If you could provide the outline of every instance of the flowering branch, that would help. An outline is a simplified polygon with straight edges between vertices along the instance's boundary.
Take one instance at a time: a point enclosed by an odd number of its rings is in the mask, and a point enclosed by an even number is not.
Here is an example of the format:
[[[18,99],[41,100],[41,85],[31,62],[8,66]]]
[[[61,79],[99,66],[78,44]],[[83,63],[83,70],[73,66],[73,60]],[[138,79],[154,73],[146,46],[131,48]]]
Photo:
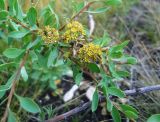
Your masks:
[[[88,108],[89,106],[90,108],[91,103],[90,101],[85,103],[84,104],[73,109],[63,114],[56,116],[53,118],[47,120],[44,122],[56,122],[61,121],[67,118],[68,117],[69,117],[78,113]],[[138,88],[137,89],[127,90],[124,91],[127,96],[129,96],[141,94],[153,91],[160,90],[160,85],[153,85],[155,86],[150,86]],[[105,97],[101,96],[100,95],[101,102],[105,100]]]

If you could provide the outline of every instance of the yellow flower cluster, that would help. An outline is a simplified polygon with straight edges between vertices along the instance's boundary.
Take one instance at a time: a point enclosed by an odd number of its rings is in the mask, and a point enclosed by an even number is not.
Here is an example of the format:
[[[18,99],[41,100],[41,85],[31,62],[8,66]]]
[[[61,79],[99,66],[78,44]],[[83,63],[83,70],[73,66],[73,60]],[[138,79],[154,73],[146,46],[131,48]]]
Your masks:
[[[92,43],[89,43],[83,46],[83,47],[79,49],[78,56],[81,62],[88,63],[95,62],[99,61],[97,62],[101,62],[102,58],[102,52],[101,47]]]
[[[39,35],[41,35],[43,40],[44,40],[45,44],[52,44],[57,42],[59,38],[59,34],[58,30],[54,29],[56,28],[52,28],[49,26],[45,26],[45,28],[40,30],[39,31]]]
[[[63,39],[65,43],[68,43],[72,41],[76,41],[80,38],[82,38],[85,34],[85,32],[82,24],[77,21],[73,21],[69,23],[68,23],[66,27],[66,31],[63,36]]]

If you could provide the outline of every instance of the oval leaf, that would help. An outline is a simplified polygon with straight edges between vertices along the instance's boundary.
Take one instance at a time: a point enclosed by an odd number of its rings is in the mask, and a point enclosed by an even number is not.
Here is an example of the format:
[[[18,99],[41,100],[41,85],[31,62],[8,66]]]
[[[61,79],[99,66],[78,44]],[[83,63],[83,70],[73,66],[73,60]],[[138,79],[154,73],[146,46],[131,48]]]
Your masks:
[[[8,12],[4,10],[2,11],[0,11],[0,20],[5,20],[7,18],[8,14]]]
[[[75,81],[78,86],[83,79],[82,74],[83,73],[78,73],[75,78]]]
[[[124,112],[127,118],[132,119],[137,119],[138,117],[139,116],[135,113],[131,111],[126,111]]]
[[[4,0],[0,0],[0,4],[1,2],[0,6],[0,10],[4,10],[5,9],[5,5]]]
[[[21,68],[21,75],[24,81],[27,81],[28,79],[28,75],[26,70],[24,66]]]
[[[8,63],[0,64],[0,70],[3,70],[9,67],[14,66],[17,64],[14,62],[10,62]]]
[[[9,108],[8,117],[8,121],[6,122],[17,122],[17,120],[15,114],[16,113],[13,113]]]
[[[120,105],[123,111],[131,111],[135,113],[136,114],[138,114],[138,111],[136,109],[129,105],[122,104]]]
[[[108,5],[115,6],[113,5],[118,5],[122,3],[122,0],[107,0],[106,3]]]
[[[9,48],[7,49],[3,52],[3,56],[4,55],[9,58],[15,58],[21,55],[25,50],[23,49],[13,48]]]
[[[89,62],[88,67],[91,72],[99,73],[100,71],[99,67],[94,63],[90,63]]]
[[[114,46],[109,49],[109,55],[111,55],[113,53],[117,52],[122,51],[124,47],[128,45],[129,41],[125,41],[120,44]]]
[[[130,64],[136,64],[137,63],[137,59],[134,57],[127,57],[127,63]]]
[[[12,85],[12,81],[13,82],[15,78],[15,74],[13,74],[8,80],[6,84],[4,85],[0,85],[0,91],[1,93],[10,89]]]
[[[93,95],[92,106],[92,112],[96,111],[98,106],[99,99],[97,90],[96,89]]]
[[[27,15],[28,20],[31,26],[35,25],[36,23],[37,12],[35,8],[33,7],[31,7],[28,12]]]
[[[112,111],[113,105],[110,99],[107,99],[107,109],[110,113]]]
[[[117,71],[116,73],[121,77],[126,77],[130,76],[130,73],[126,71]]]
[[[121,117],[119,112],[114,106],[111,113],[111,114],[114,121],[115,122],[121,122]]]
[[[0,91],[0,99],[3,98],[4,94],[5,96],[5,91]]]
[[[15,38],[17,39],[22,38],[30,32],[28,31],[14,31],[10,33],[9,33],[8,37]]]
[[[58,55],[58,50],[56,46],[50,53],[48,59],[47,66],[50,67],[52,66],[56,59]]]
[[[120,98],[124,98],[125,96],[124,92],[119,89],[115,87],[111,87],[108,89],[108,93],[112,95],[116,96]]]
[[[40,108],[39,107],[32,99],[25,97],[21,97],[16,95],[16,96],[18,99],[20,103],[20,106],[27,111],[33,113],[37,113],[41,112]]]
[[[147,121],[148,122],[160,122],[160,114],[157,114],[153,115],[150,117],[149,118]]]

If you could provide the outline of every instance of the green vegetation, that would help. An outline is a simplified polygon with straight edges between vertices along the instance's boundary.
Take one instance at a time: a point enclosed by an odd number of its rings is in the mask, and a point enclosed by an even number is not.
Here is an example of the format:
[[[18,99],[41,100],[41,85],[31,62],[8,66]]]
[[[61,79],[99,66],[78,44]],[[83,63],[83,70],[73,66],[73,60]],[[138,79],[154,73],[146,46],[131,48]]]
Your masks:
[[[95,112],[102,110],[100,108],[105,108],[105,119],[111,119],[115,122],[120,122],[124,119],[134,121],[158,122],[159,118],[159,113],[158,93],[148,94],[148,105],[143,105],[143,96],[127,97],[125,93],[125,89],[130,89],[136,87],[153,85],[158,84],[159,80],[155,72],[150,73],[145,65],[152,67],[152,70],[155,64],[158,68],[159,64],[153,58],[151,54],[152,52],[145,47],[145,44],[151,44],[158,45],[158,40],[160,36],[159,16],[159,12],[158,6],[160,3],[155,1],[151,4],[150,2],[135,0],[131,1],[125,0],[90,0],[86,1],[68,0],[39,0],[35,1],[19,0],[0,0],[0,75],[0,117],[2,122],[33,121],[44,121],[53,118],[57,115],[64,113],[79,105],[84,95],[80,93],[77,97],[72,100],[72,94],[69,102],[65,101],[63,96],[69,91],[71,83],[75,85],[77,89],[83,85],[86,85],[85,93],[88,87],[93,87],[93,97],[88,98],[91,102],[91,107],[86,111],[90,117],[94,112],[96,116],[102,116]],[[85,114],[79,117],[75,116],[71,117],[71,121],[80,121],[88,118]],[[139,76],[133,75],[135,68]],[[140,53],[139,46],[146,54]],[[63,80],[67,77],[71,77],[72,80]],[[149,108],[151,102],[155,109]],[[132,83],[137,79],[138,83]],[[106,103],[102,107],[101,103]],[[144,114],[143,109],[147,111]],[[151,60],[148,65],[148,60]],[[91,110],[92,113],[87,112]],[[138,53],[133,51],[138,51]]]

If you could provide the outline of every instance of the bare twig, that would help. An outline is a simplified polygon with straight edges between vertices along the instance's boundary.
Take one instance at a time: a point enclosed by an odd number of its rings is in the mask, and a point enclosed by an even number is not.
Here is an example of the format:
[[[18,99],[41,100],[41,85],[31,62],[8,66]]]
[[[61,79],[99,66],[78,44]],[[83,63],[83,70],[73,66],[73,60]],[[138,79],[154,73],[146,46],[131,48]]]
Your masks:
[[[147,93],[148,92],[160,90],[160,85],[155,85],[151,86],[148,86],[140,88],[129,90],[124,91],[126,95],[130,96],[140,94]]]
[[[90,101],[85,103],[81,106],[79,106],[63,114],[56,116],[55,117],[45,121],[46,122],[56,122],[61,121],[67,118],[68,117],[69,117],[78,113],[88,108],[89,106],[90,108],[91,103]],[[160,85],[155,85],[153,86],[149,86],[135,89],[129,90],[124,91],[127,96],[129,96],[141,94],[153,91],[160,90]],[[103,101],[105,99],[102,95],[101,97],[101,101]]]
[[[6,122],[6,121],[8,114],[8,110],[10,106],[11,102],[15,89],[16,83],[18,82],[21,70],[21,69],[24,65],[28,56],[29,52],[30,51],[26,51],[26,53],[23,58],[16,73],[15,78],[14,78],[12,86],[9,94],[8,99],[7,105],[3,116],[1,120],[1,122]]]

